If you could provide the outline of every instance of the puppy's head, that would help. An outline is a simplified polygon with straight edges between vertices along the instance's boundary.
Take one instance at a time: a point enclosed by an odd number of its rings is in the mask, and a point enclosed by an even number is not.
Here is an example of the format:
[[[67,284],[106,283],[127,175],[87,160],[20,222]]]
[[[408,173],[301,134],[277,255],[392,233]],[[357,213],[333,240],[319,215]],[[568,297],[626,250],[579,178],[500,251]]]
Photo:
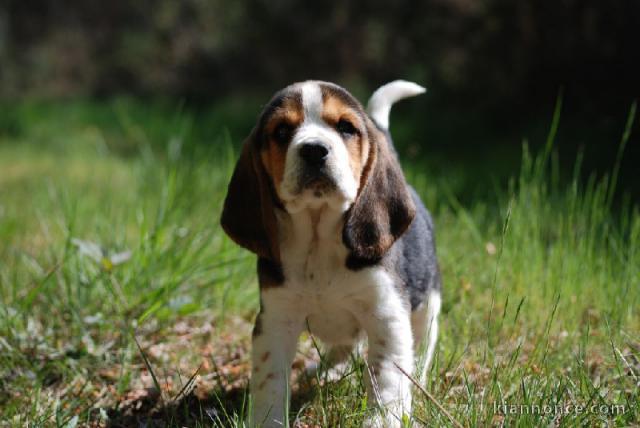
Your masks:
[[[358,101],[342,88],[329,83],[312,81],[291,85],[276,95],[264,112],[261,119],[262,150],[261,157],[266,171],[271,178],[278,197],[288,212],[293,213],[308,208],[317,208],[325,204],[336,210],[345,211],[355,200],[359,186],[359,181],[368,153],[367,117]]]
[[[222,218],[222,226],[235,242],[263,257],[279,261],[279,253],[275,209],[295,213],[305,209],[317,209],[324,206],[345,213],[344,242],[356,258],[379,259],[391,245],[406,229],[412,220],[415,209],[399,166],[384,131],[377,126],[356,99],[341,87],[327,82],[309,81],[291,85],[275,95],[265,108],[244,147],[230,183]]]

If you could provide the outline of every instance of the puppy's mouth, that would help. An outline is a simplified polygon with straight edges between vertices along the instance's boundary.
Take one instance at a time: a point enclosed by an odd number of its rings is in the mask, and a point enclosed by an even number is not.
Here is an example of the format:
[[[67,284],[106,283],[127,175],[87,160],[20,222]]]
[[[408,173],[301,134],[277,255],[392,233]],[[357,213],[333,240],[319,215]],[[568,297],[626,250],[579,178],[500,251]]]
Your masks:
[[[321,169],[310,171],[306,170],[302,172],[299,182],[298,193],[302,193],[308,190],[316,197],[321,197],[335,190],[337,186],[334,179],[322,167]]]
[[[326,204],[333,210],[346,211],[353,201],[354,197],[344,191],[339,177],[329,168],[306,168],[298,170],[296,180],[288,183],[294,184],[289,189],[285,188],[283,200],[286,208],[289,213],[295,213],[308,208],[319,208]]]

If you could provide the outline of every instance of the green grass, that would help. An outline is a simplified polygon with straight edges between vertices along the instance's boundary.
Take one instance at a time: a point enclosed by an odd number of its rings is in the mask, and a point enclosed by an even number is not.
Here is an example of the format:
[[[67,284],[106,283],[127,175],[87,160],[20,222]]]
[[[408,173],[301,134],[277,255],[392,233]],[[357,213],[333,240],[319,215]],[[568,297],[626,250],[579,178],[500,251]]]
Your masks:
[[[227,113],[220,109],[196,113],[167,103],[149,106],[124,100],[103,103],[25,104],[3,107],[0,144],[0,426],[130,426],[149,419],[173,426],[233,425],[241,420],[246,403],[249,336],[258,301],[253,257],[229,242],[218,225],[221,203],[237,149],[225,128],[249,127],[253,117]],[[545,150],[532,155],[524,144],[522,163],[507,186],[496,186],[493,196],[463,204],[458,200],[457,173],[433,175],[425,162],[405,159],[403,167],[433,213],[436,221],[438,250],[444,281],[444,302],[436,361],[429,375],[427,391],[464,426],[631,425],[640,423],[640,314],[640,212],[638,206],[616,195],[617,166],[612,164],[612,175],[580,181],[580,155],[571,174],[560,173],[553,143],[560,114],[557,110]],[[291,418],[313,426],[358,426],[364,417],[363,364],[356,359],[351,375],[337,382],[295,382]],[[434,403],[416,389],[414,419],[435,426],[452,425]],[[581,415],[524,411],[504,412],[500,405],[553,406],[570,405],[597,406]],[[302,343],[298,365],[315,352],[308,338]],[[621,144],[621,157],[633,123],[631,114]],[[130,259],[117,264],[114,255],[130,252]]]

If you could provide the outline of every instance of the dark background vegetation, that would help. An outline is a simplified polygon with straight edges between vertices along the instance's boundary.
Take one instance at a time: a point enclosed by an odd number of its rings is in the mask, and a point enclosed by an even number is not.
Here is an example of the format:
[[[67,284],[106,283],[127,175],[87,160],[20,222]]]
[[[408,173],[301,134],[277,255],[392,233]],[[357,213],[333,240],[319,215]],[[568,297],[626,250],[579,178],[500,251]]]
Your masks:
[[[261,106],[276,89],[294,81],[313,78],[335,81],[347,87],[363,99],[378,85],[398,77],[413,80],[429,87],[428,95],[398,107],[394,120],[404,156],[422,157],[430,168],[458,168],[469,173],[469,195],[487,188],[486,183],[512,175],[519,165],[520,150],[525,139],[534,147],[544,144],[555,101],[561,92],[564,101],[557,145],[562,168],[568,174],[580,149],[585,153],[583,175],[602,174],[612,167],[629,107],[640,93],[640,2],[631,0],[525,0],[329,1],[324,2],[187,0],[130,1],[118,0],[3,0],[0,4],[0,97],[4,106],[30,99],[46,100],[109,99],[123,95],[151,103],[166,99],[198,113],[216,106],[227,113],[225,126],[237,142],[247,133]],[[632,135],[623,159],[621,185],[634,195],[640,195],[638,136]],[[18,134],[25,131],[7,115],[0,121],[0,132]]]

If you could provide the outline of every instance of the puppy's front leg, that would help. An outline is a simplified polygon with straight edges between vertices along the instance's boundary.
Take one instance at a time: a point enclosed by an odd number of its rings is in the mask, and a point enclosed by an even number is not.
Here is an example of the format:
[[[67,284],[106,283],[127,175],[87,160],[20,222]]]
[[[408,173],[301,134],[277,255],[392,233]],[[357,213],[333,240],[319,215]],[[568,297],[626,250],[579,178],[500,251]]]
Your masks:
[[[368,337],[368,353],[367,364],[368,368],[367,385],[368,403],[377,404],[382,407],[383,414],[373,417],[366,422],[365,426],[378,427],[401,427],[403,415],[410,415],[411,409],[411,384],[409,379],[399,370],[397,366],[401,367],[405,372],[411,374],[413,369],[413,340],[408,310],[401,303],[400,297],[394,293],[384,303],[380,303],[374,313],[366,318],[365,327]]]
[[[289,394],[289,377],[291,365],[295,354],[298,339],[304,324],[296,317],[283,308],[277,302],[264,298],[262,302],[261,311],[257,318],[254,328],[252,344],[252,373],[250,388],[253,404],[249,427],[280,427],[285,426],[285,413],[288,408]]]

